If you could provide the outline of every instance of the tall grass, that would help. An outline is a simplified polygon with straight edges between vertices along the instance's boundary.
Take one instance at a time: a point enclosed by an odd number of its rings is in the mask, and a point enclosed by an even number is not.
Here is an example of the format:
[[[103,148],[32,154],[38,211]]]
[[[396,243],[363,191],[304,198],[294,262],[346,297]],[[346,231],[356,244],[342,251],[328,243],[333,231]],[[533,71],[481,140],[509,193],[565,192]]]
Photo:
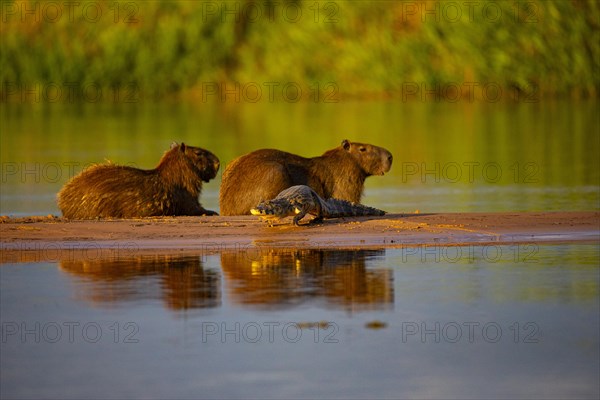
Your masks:
[[[152,1],[118,2],[107,1],[81,2],[70,19],[64,6],[61,17],[50,21],[54,15],[47,2],[25,1],[12,2],[2,1],[2,21],[0,25],[0,78],[4,100],[16,89],[52,83],[83,86],[92,83],[106,89],[134,84],[142,95],[155,98],[198,95],[209,81],[230,86],[234,83],[295,82],[307,89],[333,82],[342,96],[397,96],[408,83],[421,85],[428,90],[440,91],[449,83],[464,88],[464,82],[494,83],[503,89],[526,93],[533,91],[546,96],[596,96],[600,87],[600,6],[596,0],[479,1],[471,10],[466,2],[440,1],[358,1],[354,2],[270,1]],[[81,16],[88,4],[102,10],[102,16],[92,23]],[[23,10],[39,10],[30,15]]]

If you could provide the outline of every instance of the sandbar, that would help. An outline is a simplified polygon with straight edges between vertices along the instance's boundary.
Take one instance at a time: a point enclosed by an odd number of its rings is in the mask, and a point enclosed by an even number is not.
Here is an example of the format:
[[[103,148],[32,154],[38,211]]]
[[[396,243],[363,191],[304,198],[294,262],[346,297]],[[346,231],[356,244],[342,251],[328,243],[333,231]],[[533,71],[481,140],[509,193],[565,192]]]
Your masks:
[[[600,211],[555,212],[438,213],[418,214],[390,214],[380,217],[361,217],[330,219],[318,224],[310,224],[298,227],[292,225],[289,218],[270,227],[254,216],[218,217],[173,217],[89,220],[82,221],[68,220],[54,216],[36,216],[16,218],[0,217],[0,247],[2,251],[1,263],[53,260],[67,257],[76,258],[133,256],[147,254],[190,254],[245,250],[257,248],[300,249],[375,249],[417,246],[447,246],[526,243],[600,243]]]

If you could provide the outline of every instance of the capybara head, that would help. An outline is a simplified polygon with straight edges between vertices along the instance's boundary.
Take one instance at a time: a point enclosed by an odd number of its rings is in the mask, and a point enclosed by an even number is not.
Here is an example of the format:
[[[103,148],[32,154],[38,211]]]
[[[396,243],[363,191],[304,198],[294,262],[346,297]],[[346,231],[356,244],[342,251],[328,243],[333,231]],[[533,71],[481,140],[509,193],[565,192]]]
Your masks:
[[[178,147],[178,151],[183,152],[189,163],[189,165],[200,178],[205,182],[207,182],[216,177],[218,171],[220,166],[220,162],[217,156],[207,150],[198,147],[188,146],[183,143],[179,144],[173,142],[171,149]]]
[[[355,159],[367,175],[383,175],[390,170],[393,158],[392,154],[384,148],[368,144],[358,143],[352,143],[347,140],[343,140],[341,145],[343,149]]]

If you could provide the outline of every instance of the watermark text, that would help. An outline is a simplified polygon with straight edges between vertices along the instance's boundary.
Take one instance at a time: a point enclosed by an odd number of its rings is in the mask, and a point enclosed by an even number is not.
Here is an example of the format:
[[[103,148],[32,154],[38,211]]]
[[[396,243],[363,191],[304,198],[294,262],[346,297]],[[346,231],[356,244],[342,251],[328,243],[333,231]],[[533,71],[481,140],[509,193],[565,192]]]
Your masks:
[[[1,341],[3,344],[15,342],[24,343],[95,343],[101,342],[124,343],[139,343],[139,325],[134,322],[105,321],[101,322],[90,321],[86,322],[70,321],[56,322],[50,321],[46,322],[4,321],[0,324],[1,328]]]

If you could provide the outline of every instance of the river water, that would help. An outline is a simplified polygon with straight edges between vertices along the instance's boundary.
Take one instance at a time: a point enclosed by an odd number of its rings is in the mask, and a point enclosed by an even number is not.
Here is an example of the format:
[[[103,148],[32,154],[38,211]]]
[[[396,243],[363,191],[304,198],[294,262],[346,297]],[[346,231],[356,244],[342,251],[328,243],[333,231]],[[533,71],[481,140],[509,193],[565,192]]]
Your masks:
[[[530,244],[502,246],[420,247],[355,251],[258,249],[184,256],[89,253],[83,257],[64,252],[24,256],[24,262],[0,264],[1,357],[0,394],[2,398],[285,398],[599,398],[599,244]],[[386,146],[395,156],[389,175],[367,179],[364,203],[393,212],[599,210],[599,167],[598,102],[558,102],[526,104],[350,102],[328,104],[298,103],[75,105],[2,104],[0,215],[59,214],[54,197],[64,183],[88,164],[107,160],[152,169],[173,140],[210,149],[220,157],[223,166],[243,153],[268,146],[308,156],[318,155],[347,139]],[[218,210],[219,177],[205,186],[201,201],[206,208]]]
[[[212,150],[221,160],[222,168],[236,157],[259,148],[276,148],[307,156],[316,156],[340,144],[343,139],[371,143],[388,148],[394,154],[394,163],[388,175],[368,178],[363,202],[390,212],[529,211],[554,210],[594,210],[600,208],[600,137],[598,127],[598,101],[573,102],[558,101],[539,103],[426,103],[420,102],[254,103],[64,104],[4,104],[1,108],[1,174],[0,215],[60,214],[54,197],[65,182],[88,165],[108,160],[147,169],[153,168],[174,140]],[[209,209],[217,210],[220,176],[204,186],[201,202]]]
[[[229,252],[181,257],[169,256],[74,258],[64,255],[60,260],[1,265],[1,303],[2,326],[1,389],[3,398],[88,398],[478,398],[597,398],[599,394],[599,250],[597,245],[520,245],[508,246],[422,247],[388,250],[278,250],[263,248],[259,251]]]

